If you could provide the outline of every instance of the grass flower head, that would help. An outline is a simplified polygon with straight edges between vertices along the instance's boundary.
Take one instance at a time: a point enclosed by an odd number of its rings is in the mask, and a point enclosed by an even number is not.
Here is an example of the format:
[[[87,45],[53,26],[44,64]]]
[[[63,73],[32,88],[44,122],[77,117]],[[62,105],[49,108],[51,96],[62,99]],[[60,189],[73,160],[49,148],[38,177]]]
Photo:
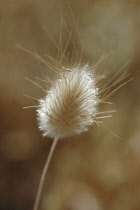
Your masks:
[[[48,91],[44,99],[39,100],[39,108],[37,111],[37,117],[39,125],[40,130],[42,130],[44,136],[48,136],[53,138],[57,137],[58,139],[63,138],[77,134],[81,133],[88,130],[89,126],[93,124],[95,120],[95,116],[97,111],[97,98],[98,90],[95,84],[95,78],[91,71],[89,66],[86,65],[82,67],[75,67],[69,70],[67,69],[60,71],[58,78],[54,81],[53,81],[49,91]]]

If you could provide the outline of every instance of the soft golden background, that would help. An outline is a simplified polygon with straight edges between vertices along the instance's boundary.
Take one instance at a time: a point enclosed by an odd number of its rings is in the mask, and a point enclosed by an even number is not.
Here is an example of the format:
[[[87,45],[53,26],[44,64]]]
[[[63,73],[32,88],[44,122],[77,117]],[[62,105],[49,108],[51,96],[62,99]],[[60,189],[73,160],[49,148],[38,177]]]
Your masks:
[[[123,139],[119,140],[115,137],[106,129],[102,127],[94,126],[91,132],[65,140],[59,142],[47,176],[41,203],[42,210],[140,210],[140,96],[140,58],[140,0],[69,0],[70,6],[77,24],[79,35],[83,45],[83,57],[86,62],[96,62],[102,54],[107,54],[112,48],[114,51],[120,42],[120,47],[112,59],[108,72],[108,78],[120,69],[127,61],[131,59],[131,63],[126,67],[135,79],[117,92],[110,100],[115,104],[107,107],[102,107],[102,109],[116,109],[118,113],[114,113],[112,118],[104,121],[105,126]],[[41,133],[38,130],[37,126],[35,109],[22,110],[24,106],[33,104],[21,94],[24,93],[38,98],[42,96],[41,90],[24,80],[24,77],[28,77],[36,81],[35,77],[41,77],[41,68],[37,60],[33,57],[16,47],[17,43],[30,50],[37,52],[45,57],[45,53],[50,55],[56,57],[57,47],[52,43],[51,36],[58,44],[60,37],[60,31],[65,45],[68,37],[68,31],[74,30],[77,37],[76,42],[77,48],[80,42],[77,34],[77,30],[66,1],[58,0],[0,0],[0,100],[0,153],[1,157],[0,172],[0,209],[7,210],[28,210],[32,209],[41,173],[51,145],[52,141],[46,138],[41,137]],[[47,67],[42,66],[44,73],[50,76],[53,74]],[[71,42],[68,50],[72,51]],[[62,16],[64,24],[61,24]],[[46,27],[49,33],[43,28]]]

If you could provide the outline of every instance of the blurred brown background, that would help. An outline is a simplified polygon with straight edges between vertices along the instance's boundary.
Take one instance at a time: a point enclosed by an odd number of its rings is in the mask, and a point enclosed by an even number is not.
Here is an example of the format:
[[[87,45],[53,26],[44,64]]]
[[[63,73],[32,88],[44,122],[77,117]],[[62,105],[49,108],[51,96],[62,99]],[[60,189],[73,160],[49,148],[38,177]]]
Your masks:
[[[123,139],[119,140],[106,129],[102,127],[94,126],[91,132],[65,140],[59,142],[47,176],[41,203],[42,210],[140,210],[140,96],[139,82],[140,74],[140,61],[139,57],[140,53],[140,0],[110,0],[106,1],[102,0],[69,0],[70,6],[76,21],[80,38],[83,44],[83,57],[86,62],[96,62],[103,54],[107,54],[112,48],[114,51],[120,42],[120,47],[112,59],[109,68],[107,76],[115,74],[127,61],[131,59],[131,63],[126,67],[135,79],[117,92],[110,100],[115,104],[107,109],[116,109],[118,113],[114,113],[112,118],[104,121],[105,126]],[[42,77],[41,68],[37,60],[33,57],[16,47],[17,43],[34,52],[36,51],[45,58],[45,53],[55,57],[57,56],[57,49],[50,37],[52,37],[58,44],[60,37],[60,31],[62,35],[62,39],[65,45],[68,38],[67,25],[70,30],[77,31],[67,3],[63,0],[26,0],[22,1],[16,0],[0,0],[0,103],[0,163],[0,209],[5,210],[28,210],[32,209],[41,173],[52,142],[52,140],[41,137],[41,133],[38,130],[37,126],[35,109],[31,109],[23,110],[22,106],[32,105],[29,99],[25,98],[22,94],[22,92],[37,98],[42,96],[41,90],[24,80],[24,77],[29,77],[35,81],[35,77]],[[46,67],[42,65],[43,72],[51,77],[53,73]],[[77,32],[74,33],[77,37],[76,45],[79,46],[79,38]],[[62,16],[65,27],[61,24]],[[46,27],[49,33],[43,28]],[[103,110],[107,108],[102,106]]]

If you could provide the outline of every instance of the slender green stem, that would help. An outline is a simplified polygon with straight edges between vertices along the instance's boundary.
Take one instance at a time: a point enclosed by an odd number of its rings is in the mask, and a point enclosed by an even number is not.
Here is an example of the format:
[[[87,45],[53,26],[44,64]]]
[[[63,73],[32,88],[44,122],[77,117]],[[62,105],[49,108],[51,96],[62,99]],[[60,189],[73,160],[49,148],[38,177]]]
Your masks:
[[[38,210],[39,205],[41,197],[41,194],[42,192],[45,179],[50,163],[55,149],[58,141],[58,138],[55,138],[53,142],[48,156],[46,162],[41,176],[40,181],[37,192],[34,205],[33,210]]]

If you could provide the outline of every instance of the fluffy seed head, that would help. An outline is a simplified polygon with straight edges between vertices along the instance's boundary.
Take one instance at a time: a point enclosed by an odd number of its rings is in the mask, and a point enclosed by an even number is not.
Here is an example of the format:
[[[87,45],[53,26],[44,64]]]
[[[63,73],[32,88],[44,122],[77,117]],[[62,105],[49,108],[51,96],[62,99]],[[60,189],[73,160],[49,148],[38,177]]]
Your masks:
[[[58,77],[52,84],[49,90],[46,95],[43,99],[39,100],[39,108],[37,111],[37,117],[40,130],[42,130],[44,136],[52,137],[53,138],[57,137],[58,138],[62,138],[70,136],[81,133],[88,130],[89,126],[95,122],[95,117],[97,110],[98,96],[97,98],[98,90],[95,85],[95,79],[88,65],[83,66],[85,67],[75,67],[67,71],[61,71]]]

